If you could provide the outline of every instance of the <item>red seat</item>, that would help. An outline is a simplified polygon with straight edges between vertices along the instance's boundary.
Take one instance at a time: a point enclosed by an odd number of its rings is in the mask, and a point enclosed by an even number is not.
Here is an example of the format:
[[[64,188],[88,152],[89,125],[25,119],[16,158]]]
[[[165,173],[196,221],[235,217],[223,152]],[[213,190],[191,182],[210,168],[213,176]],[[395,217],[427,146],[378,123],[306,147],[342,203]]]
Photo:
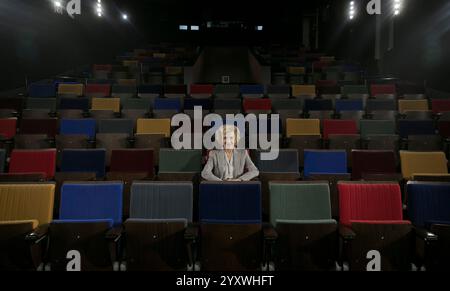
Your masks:
[[[316,82],[316,86],[319,87],[333,87],[337,85],[337,81],[333,80],[317,80]]]
[[[432,109],[433,113],[437,113],[450,112],[450,100],[446,99],[433,99],[432,102]]]
[[[271,100],[269,99],[244,99],[243,105],[244,111],[259,110],[271,111],[272,105]]]
[[[32,173],[44,173],[47,179],[51,179],[55,176],[56,160],[56,149],[48,149],[44,150],[12,150],[9,173],[21,174]]]
[[[116,150],[112,150],[111,158],[110,171],[113,172],[141,173],[148,173],[151,178],[154,172],[154,154],[153,149],[118,149]]]
[[[194,84],[192,84],[190,88],[190,94],[199,94],[212,95],[214,91],[214,86],[212,85]]]
[[[0,135],[8,139],[12,138],[16,135],[17,127],[17,119],[15,118],[11,118],[9,119],[0,119]]]
[[[372,84],[371,87],[371,95],[373,96],[387,94],[391,94],[396,95],[396,88],[395,84]]]
[[[359,180],[363,178],[363,174],[391,174],[396,173],[396,157],[394,151],[382,151],[360,150],[352,150],[352,180]]]
[[[365,223],[379,224],[379,222],[394,224],[409,224],[409,222],[403,220],[403,212],[400,186],[396,183],[387,183],[383,184],[373,183],[347,183],[343,182],[338,184],[340,213],[340,223],[347,226],[351,226],[354,223],[364,222]]]
[[[87,84],[85,90],[85,95],[88,96],[93,94],[100,95],[104,97],[110,96],[111,94],[111,85],[107,84]]]
[[[324,120],[323,125],[323,131],[324,139],[328,139],[329,135],[357,135],[358,131],[357,124],[355,120],[337,120],[327,119],[329,120]]]
[[[438,123],[439,134],[443,137],[446,138],[450,138],[450,121],[447,121],[443,120]]]

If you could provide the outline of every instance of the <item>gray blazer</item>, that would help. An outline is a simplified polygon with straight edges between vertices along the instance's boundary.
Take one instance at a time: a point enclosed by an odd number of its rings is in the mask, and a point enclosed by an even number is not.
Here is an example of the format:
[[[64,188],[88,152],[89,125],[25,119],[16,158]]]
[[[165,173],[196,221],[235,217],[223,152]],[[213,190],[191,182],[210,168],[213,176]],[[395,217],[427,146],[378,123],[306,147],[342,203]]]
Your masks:
[[[243,181],[249,181],[259,176],[259,172],[258,170],[252,161],[246,150],[236,149],[233,152],[233,166],[234,170],[233,174],[233,178],[237,179],[241,179]],[[223,181],[225,177],[226,166],[227,164],[225,151],[221,150],[214,150],[209,153],[209,157],[207,163],[204,168],[201,174],[203,179],[210,181]],[[248,171],[244,173],[246,169]]]

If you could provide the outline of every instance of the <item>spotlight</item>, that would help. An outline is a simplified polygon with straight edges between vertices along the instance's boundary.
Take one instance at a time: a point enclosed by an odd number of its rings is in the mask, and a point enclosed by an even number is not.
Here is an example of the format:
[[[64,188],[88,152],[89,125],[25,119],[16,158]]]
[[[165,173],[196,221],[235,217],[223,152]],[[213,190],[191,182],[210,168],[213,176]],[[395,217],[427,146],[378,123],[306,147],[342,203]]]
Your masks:
[[[355,5],[355,1],[350,1],[349,5],[349,9],[348,14],[349,20],[353,20],[355,16],[356,12]]]
[[[102,17],[103,15],[103,9],[101,0],[97,0],[96,11],[96,12],[98,16],[98,17]]]
[[[61,1],[54,1],[54,5],[57,9],[58,8],[62,7]]]
[[[259,31],[263,31],[263,26],[259,25],[260,26],[256,26],[256,30]]]
[[[126,14],[122,14],[122,19],[124,20],[128,20],[128,15]]]
[[[188,26],[186,25],[179,25],[179,30],[188,30]]]
[[[199,30],[199,26],[197,25],[191,25],[191,31],[198,31]]]
[[[394,0],[394,15],[396,16],[400,14],[402,7],[402,0]]]

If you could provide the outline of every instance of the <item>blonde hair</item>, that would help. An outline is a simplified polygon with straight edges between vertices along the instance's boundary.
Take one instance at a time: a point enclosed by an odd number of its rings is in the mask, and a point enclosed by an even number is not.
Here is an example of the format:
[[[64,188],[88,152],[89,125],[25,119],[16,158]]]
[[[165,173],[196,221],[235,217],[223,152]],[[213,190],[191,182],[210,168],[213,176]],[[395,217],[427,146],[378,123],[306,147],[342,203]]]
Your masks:
[[[238,144],[240,140],[240,131],[236,126],[232,125],[222,125],[215,133],[216,142],[223,147],[223,140],[225,135],[226,137],[226,133],[233,132],[235,137],[235,145],[239,145]]]

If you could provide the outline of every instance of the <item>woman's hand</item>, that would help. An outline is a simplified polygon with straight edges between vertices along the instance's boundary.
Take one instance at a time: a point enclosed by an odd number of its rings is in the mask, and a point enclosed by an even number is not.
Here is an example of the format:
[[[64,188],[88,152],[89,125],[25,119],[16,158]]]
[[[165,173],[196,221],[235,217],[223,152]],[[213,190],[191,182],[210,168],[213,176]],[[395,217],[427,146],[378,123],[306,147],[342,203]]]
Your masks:
[[[242,182],[242,180],[240,179],[230,179],[226,180],[223,181],[227,182]]]

